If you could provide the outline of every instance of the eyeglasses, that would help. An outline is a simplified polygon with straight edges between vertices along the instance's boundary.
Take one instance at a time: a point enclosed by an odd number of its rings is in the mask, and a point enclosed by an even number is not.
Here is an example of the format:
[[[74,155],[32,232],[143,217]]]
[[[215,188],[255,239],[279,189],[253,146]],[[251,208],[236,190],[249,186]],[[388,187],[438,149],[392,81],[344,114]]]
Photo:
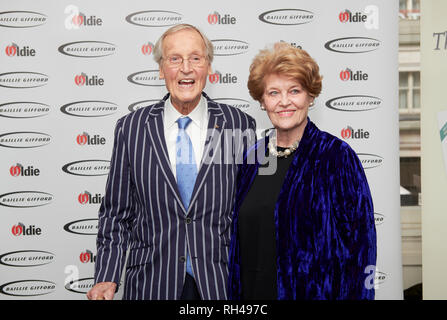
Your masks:
[[[191,56],[187,58],[188,62],[194,67],[201,67],[205,66],[206,62],[207,59],[203,56],[199,55],[191,55]],[[185,59],[181,56],[177,55],[172,55],[174,56],[170,56],[165,59],[168,65],[172,67],[177,67],[183,64],[184,60]]]

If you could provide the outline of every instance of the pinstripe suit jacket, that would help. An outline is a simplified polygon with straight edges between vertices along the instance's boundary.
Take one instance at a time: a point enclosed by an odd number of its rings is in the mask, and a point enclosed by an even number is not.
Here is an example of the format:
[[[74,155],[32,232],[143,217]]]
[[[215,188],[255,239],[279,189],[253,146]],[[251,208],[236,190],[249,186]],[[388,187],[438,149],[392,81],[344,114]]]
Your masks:
[[[110,172],[107,180],[105,196],[100,207],[95,272],[95,283],[109,281],[119,283],[127,252],[130,249],[127,265],[123,299],[179,299],[182,291],[186,270],[185,258],[189,249],[193,271],[202,299],[227,299],[228,257],[237,170],[236,158],[241,160],[245,144],[241,143],[241,134],[254,141],[255,120],[237,109],[211,100],[204,94],[208,101],[209,129],[202,160],[198,173],[189,208],[185,209],[182,203],[175,178],[172,172],[164,136],[163,119],[164,104],[169,94],[159,103],[138,110],[119,119],[116,125]]]

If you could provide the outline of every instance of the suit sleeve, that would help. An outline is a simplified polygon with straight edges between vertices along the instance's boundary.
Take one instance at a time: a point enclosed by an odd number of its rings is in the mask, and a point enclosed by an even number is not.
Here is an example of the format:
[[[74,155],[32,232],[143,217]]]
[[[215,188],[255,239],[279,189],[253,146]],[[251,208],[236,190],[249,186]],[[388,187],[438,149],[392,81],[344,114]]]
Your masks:
[[[111,164],[106,186],[105,195],[102,201],[99,211],[98,231],[97,240],[97,254],[95,268],[95,283],[102,282],[115,282],[118,286],[121,277],[121,273],[125,262],[127,248],[131,233],[131,224],[133,216],[133,195],[134,187],[131,181],[129,164],[125,141],[123,135],[123,121],[121,118],[117,123],[114,135],[114,144],[112,153]]]
[[[339,263],[333,268],[335,282],[333,287],[334,299],[364,299],[373,300],[375,295],[374,286],[374,276],[376,261],[376,231],[375,226],[373,204],[366,176],[361,163],[354,151],[348,147],[342,151],[343,156],[338,158],[336,162],[336,171],[333,183],[334,187],[331,194],[335,220],[336,259]]]

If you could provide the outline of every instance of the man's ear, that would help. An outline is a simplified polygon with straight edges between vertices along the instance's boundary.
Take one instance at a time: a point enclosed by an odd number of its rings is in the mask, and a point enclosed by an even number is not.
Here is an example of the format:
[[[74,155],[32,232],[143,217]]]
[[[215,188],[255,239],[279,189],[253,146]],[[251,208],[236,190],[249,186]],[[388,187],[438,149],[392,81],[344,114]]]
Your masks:
[[[159,77],[160,79],[164,79],[164,73],[160,65],[159,70]]]

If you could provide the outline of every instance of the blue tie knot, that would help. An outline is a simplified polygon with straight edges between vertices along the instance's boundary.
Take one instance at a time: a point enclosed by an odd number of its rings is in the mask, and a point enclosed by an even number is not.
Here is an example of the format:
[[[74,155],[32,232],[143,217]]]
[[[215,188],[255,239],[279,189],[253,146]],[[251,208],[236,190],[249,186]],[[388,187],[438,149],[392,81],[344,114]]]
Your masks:
[[[179,129],[185,129],[189,124],[192,120],[188,117],[182,117],[177,120],[177,121]]]

